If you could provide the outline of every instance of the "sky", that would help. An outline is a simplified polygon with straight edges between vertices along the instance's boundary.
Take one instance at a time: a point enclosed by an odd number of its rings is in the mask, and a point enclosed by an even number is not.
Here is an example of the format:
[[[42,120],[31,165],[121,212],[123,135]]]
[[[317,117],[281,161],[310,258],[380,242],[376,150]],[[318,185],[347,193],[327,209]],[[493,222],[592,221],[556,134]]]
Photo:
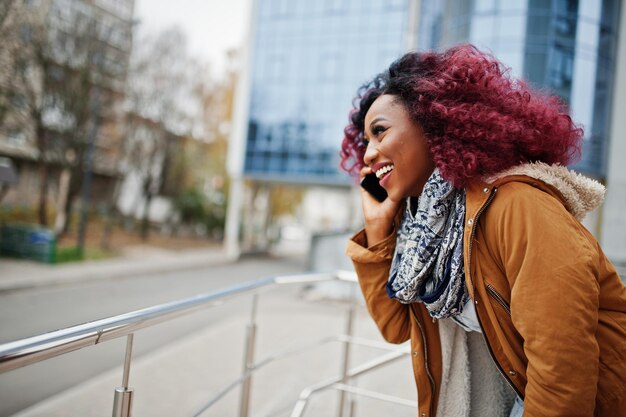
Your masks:
[[[135,0],[135,19],[139,20],[139,37],[147,33],[152,33],[177,24],[187,35],[190,54],[194,57],[210,64],[212,74],[219,76],[225,69],[225,54],[228,49],[240,47],[245,39],[249,14],[249,8],[251,0]]]

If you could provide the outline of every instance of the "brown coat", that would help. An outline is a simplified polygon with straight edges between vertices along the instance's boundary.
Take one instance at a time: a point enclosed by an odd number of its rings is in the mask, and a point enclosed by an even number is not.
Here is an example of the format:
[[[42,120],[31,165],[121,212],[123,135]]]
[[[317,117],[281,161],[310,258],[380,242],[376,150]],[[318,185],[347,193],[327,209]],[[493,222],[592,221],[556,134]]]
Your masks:
[[[626,288],[594,238],[572,214],[576,209],[558,188],[528,176],[512,175],[487,183],[476,180],[467,189],[464,249],[466,282],[491,354],[501,372],[524,401],[524,416],[611,417],[626,417]],[[369,311],[387,342],[398,343],[411,339],[412,360],[419,397],[419,417],[434,417],[437,406],[442,369],[438,323],[432,320],[422,304],[404,305],[388,297],[385,289],[395,242],[395,233],[372,247],[366,249],[366,237],[362,230],[349,243],[347,253],[352,258]]]

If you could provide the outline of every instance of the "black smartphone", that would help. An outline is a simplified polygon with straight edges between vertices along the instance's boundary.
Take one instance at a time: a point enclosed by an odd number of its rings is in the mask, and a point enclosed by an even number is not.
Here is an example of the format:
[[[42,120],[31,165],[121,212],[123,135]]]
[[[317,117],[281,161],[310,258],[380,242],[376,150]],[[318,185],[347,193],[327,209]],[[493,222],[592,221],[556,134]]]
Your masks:
[[[368,174],[361,180],[360,185],[374,197],[374,198],[380,202],[384,201],[387,197],[387,193],[385,189],[380,185],[378,179],[374,173],[370,173],[372,174]]]

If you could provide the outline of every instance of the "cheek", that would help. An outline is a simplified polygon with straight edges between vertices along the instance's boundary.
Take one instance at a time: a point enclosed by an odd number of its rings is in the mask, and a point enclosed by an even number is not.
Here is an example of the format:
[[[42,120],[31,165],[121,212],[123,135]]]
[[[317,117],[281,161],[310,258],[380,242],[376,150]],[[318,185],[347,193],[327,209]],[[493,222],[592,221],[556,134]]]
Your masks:
[[[410,151],[411,144],[410,139],[405,138],[401,135],[389,135],[380,142],[379,149],[383,154],[394,161],[403,159],[403,155]]]

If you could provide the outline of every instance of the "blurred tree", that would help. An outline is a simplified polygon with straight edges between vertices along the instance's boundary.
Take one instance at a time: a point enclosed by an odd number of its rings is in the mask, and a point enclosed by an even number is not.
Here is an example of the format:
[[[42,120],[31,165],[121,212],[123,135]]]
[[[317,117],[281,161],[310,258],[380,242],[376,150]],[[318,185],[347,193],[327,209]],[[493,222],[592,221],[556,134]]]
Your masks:
[[[282,216],[295,214],[295,209],[301,205],[304,194],[304,189],[299,186],[276,185],[271,188],[270,195],[270,224],[274,222]]]
[[[200,141],[205,134],[202,104],[203,97],[210,88],[207,69],[188,55],[185,36],[179,28],[172,27],[154,35],[149,35],[138,41],[131,57],[126,108],[128,114],[126,126],[127,140],[127,159],[125,164],[127,173],[132,173],[140,178],[142,197],[136,201],[142,205],[141,235],[146,240],[149,234],[149,220],[151,203],[156,195],[162,192],[166,186],[166,179],[184,181],[188,175],[175,156],[184,149],[184,137],[197,137]],[[177,193],[184,189],[185,184],[178,184]],[[177,169],[169,172],[172,167]]]
[[[0,83],[0,121],[4,130],[24,132],[29,130],[33,132],[35,137],[39,170],[39,194],[38,215],[40,224],[47,225],[47,201],[49,166],[48,135],[44,122],[44,115],[48,106],[52,104],[51,96],[46,95],[48,77],[44,76],[52,67],[52,60],[43,45],[47,40],[43,16],[33,12],[17,2],[12,2],[4,5],[0,36],[3,41],[3,52],[0,58],[1,73],[5,74]]]
[[[192,162],[193,166],[199,167],[194,185],[202,187],[207,198],[207,231],[213,238],[222,238],[224,233],[225,216],[229,190],[229,182],[226,167],[226,159],[233,112],[235,89],[238,77],[238,51],[231,50],[227,52],[227,62],[226,71],[211,87],[200,94],[205,126],[206,156],[203,161]],[[200,152],[195,152],[191,154],[199,156]]]
[[[136,178],[137,194],[131,209],[125,208],[125,213],[135,216],[140,212],[142,237],[148,238],[152,203],[157,197],[163,197],[172,203],[174,209],[168,221],[173,232],[177,232],[179,222],[204,223],[210,236],[221,236],[228,186],[225,163],[236,77],[234,52],[229,53],[229,66],[223,77],[212,79],[209,67],[188,55],[184,34],[176,26],[155,34],[149,34],[136,41],[131,60],[126,101],[126,138],[123,165],[127,184],[130,178]],[[188,215],[190,196],[194,196],[195,207],[202,206],[204,220]]]
[[[99,120],[107,116],[105,109],[110,108],[112,96],[108,71],[104,64],[107,54],[107,32],[93,16],[75,11],[52,27],[46,19],[51,11],[48,7],[32,7],[21,2],[14,2],[3,20],[1,36],[4,52],[0,58],[1,71],[8,77],[3,77],[0,88],[0,106],[6,109],[0,121],[5,129],[18,128],[22,131],[31,131],[35,139],[37,159],[39,167],[39,221],[43,226],[48,224],[47,209],[49,178],[52,165],[60,165],[66,173],[66,181],[61,181],[60,193],[66,196],[62,206],[56,209],[64,215],[60,230],[66,231],[73,202],[81,187],[85,164],[85,157],[91,132],[92,139],[98,135]]]
[[[0,27],[2,27],[7,18],[15,0],[4,0],[4,1],[0,3]]]
[[[175,200],[175,206],[180,214],[182,222],[188,224],[194,222],[204,222],[206,215],[206,209],[207,203],[205,195],[195,188],[188,188],[180,192]]]

